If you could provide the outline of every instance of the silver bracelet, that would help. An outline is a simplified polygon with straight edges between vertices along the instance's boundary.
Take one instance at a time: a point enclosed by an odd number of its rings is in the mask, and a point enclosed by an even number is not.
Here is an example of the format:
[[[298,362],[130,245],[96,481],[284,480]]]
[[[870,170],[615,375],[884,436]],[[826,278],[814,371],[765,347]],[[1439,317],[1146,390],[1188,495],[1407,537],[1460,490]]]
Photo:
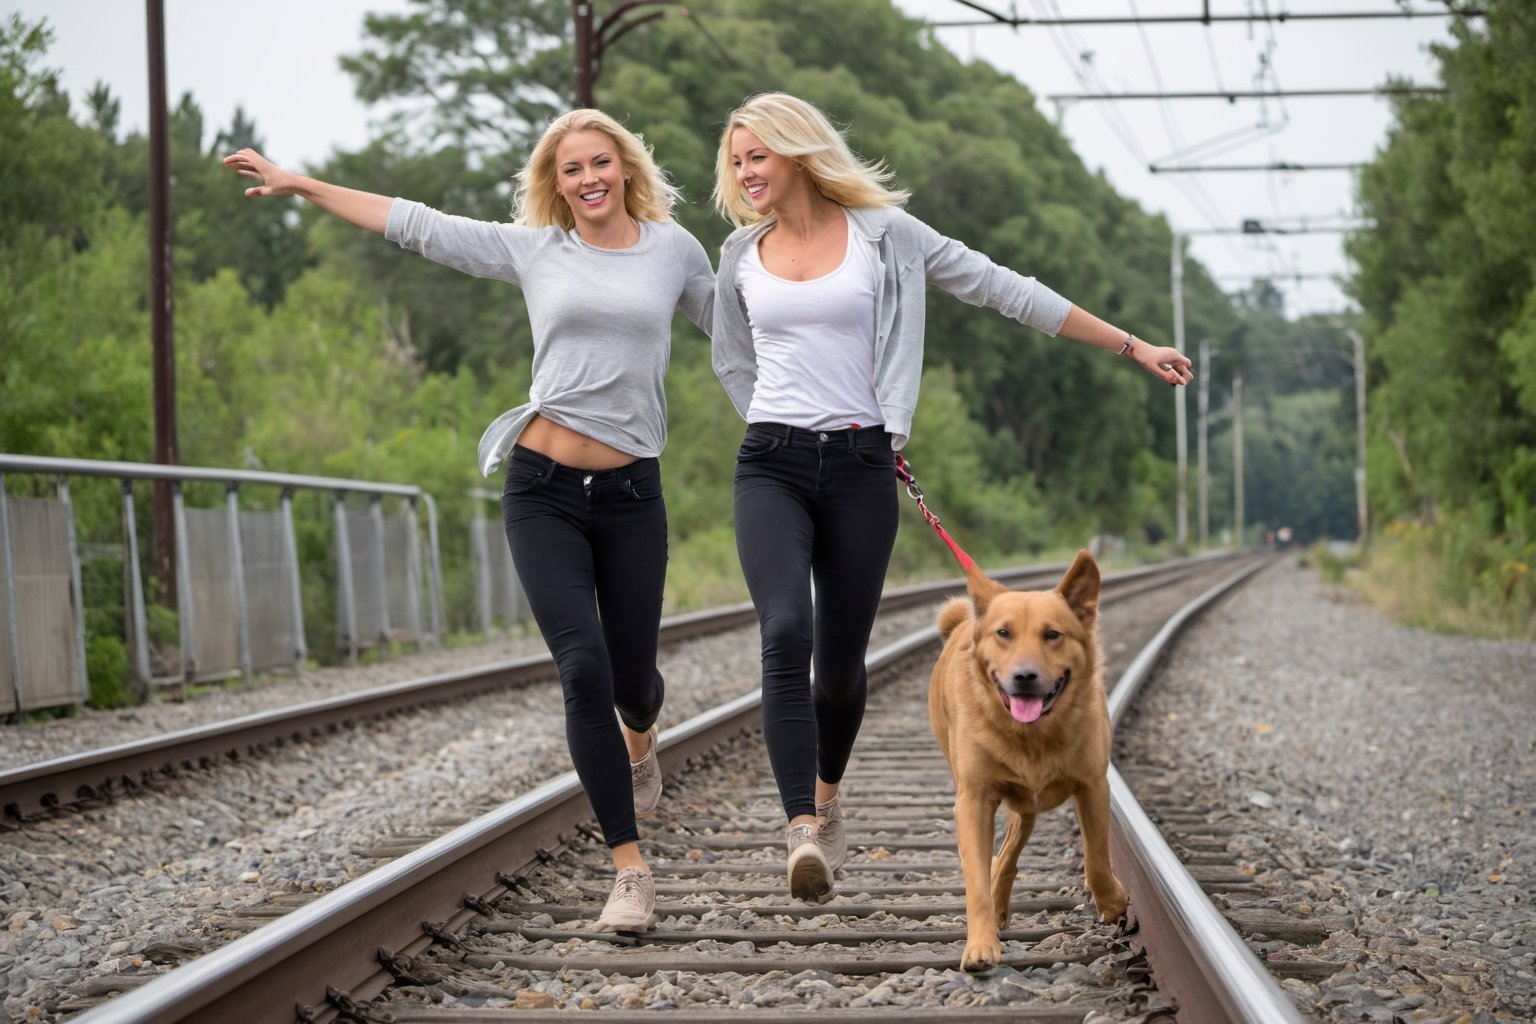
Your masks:
[[[1133,346],[1133,335],[1127,331],[1125,342],[1117,354],[1123,356],[1129,353]]]

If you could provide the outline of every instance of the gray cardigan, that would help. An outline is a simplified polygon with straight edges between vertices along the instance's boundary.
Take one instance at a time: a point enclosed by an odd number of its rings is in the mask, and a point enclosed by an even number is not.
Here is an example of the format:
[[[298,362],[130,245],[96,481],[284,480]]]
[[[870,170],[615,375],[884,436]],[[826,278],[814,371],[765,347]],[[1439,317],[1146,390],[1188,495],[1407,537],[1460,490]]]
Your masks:
[[[875,393],[894,447],[899,449],[908,438],[919,392],[924,338],[926,284],[932,283],[968,303],[993,308],[1009,317],[1053,336],[1061,329],[1072,304],[1035,280],[1005,269],[898,208],[847,208],[853,232],[848,243],[869,245],[878,276],[876,284]],[[742,253],[773,225],[771,218],[736,230],[723,243],[717,272],[712,335],[713,367],[738,412],[746,419],[757,377],[755,352],[746,306],[737,286],[737,269]]]

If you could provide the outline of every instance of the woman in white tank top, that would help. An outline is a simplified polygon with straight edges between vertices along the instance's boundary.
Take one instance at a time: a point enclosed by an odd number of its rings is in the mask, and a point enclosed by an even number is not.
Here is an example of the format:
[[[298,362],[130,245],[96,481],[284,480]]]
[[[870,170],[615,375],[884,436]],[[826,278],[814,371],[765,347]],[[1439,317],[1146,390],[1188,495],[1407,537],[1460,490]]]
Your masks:
[[[748,426],[736,468],[734,508],[738,551],[762,631],[764,735],[787,819],[788,883],[794,896],[817,901],[831,897],[834,873],[848,855],[837,792],[862,720],[866,687],[863,661],[897,527],[894,451],[906,443],[921,375],[926,284],[935,285],[972,304],[990,306],[1024,324],[1118,353],[1167,383],[1181,386],[1192,378],[1190,361],[1174,348],[1151,345],[1073,305],[1038,282],[1003,268],[902,211],[907,194],[887,187],[889,172],[859,160],[819,109],[790,95],[769,92],[752,97],[729,116],[719,147],[714,204],[738,228],[723,244],[717,272],[712,342],[715,371]]]

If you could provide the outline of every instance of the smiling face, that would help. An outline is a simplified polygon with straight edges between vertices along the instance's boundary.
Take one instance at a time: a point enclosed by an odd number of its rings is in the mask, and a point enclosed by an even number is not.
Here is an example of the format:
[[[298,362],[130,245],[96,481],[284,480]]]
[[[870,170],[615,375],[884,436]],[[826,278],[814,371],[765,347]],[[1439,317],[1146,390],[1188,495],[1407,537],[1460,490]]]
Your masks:
[[[1096,625],[1101,579],[1096,564],[1085,551],[1079,554],[1058,587],[1050,591],[1012,591],[968,569],[968,583],[976,614],[972,656],[979,675],[990,683],[1004,712],[1016,722],[1027,726],[1049,713],[1063,697],[1068,704],[1083,697],[1071,684],[1095,673],[1092,637]]]
[[[731,160],[736,172],[736,180],[757,213],[765,213],[810,190],[809,178],[792,159],[774,152],[767,147],[756,134],[743,127],[738,127],[731,134]]]
[[[624,221],[627,216],[625,205],[626,173],[615,144],[602,131],[581,130],[568,133],[555,146],[555,172],[560,194],[570,208],[579,230],[586,231],[605,228]]]
[[[1086,645],[1085,631],[1063,599],[1054,593],[1010,592],[993,598],[977,625],[974,650],[977,663],[995,689],[998,698],[1011,718],[1022,724],[1032,723],[1050,711],[1080,668]]]

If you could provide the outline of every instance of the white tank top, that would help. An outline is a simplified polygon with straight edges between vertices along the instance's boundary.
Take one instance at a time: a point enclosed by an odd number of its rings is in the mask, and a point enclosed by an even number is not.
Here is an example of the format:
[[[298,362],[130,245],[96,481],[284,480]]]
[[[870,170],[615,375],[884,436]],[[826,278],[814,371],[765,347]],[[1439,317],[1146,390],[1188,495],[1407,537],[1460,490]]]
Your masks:
[[[844,429],[852,425],[869,426],[883,422],[874,390],[874,370],[876,271],[868,247],[860,242],[849,222],[845,258],[835,270],[819,278],[796,283],[774,275],[765,268],[755,245],[743,254],[737,280],[751,326],[758,377],[747,417],[748,423],[775,422],[811,430]]]

